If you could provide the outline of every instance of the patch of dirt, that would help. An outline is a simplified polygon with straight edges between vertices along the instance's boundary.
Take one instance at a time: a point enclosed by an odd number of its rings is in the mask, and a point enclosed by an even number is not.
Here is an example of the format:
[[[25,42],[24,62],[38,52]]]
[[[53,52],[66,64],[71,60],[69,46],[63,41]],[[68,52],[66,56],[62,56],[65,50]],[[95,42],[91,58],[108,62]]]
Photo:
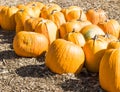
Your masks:
[[[14,51],[12,45],[13,39],[15,35],[15,32],[7,32],[4,30],[0,29],[0,92],[104,92],[104,90],[100,87],[99,83],[98,74],[94,74],[87,72],[85,68],[84,67],[81,73],[77,75],[71,74],[63,74],[61,75],[52,73],[49,69],[45,66],[44,61],[45,56],[44,55],[40,57],[36,58],[26,58],[17,56]],[[49,0],[58,4],[62,7],[67,7],[72,5],[76,5],[81,7],[84,9],[85,13],[87,9],[92,8],[101,8],[105,10],[110,18],[112,18],[117,19],[120,23],[120,0]],[[16,4],[26,3],[30,1],[40,1],[44,3],[48,3],[48,1],[42,0],[0,0],[0,5],[18,5]]]

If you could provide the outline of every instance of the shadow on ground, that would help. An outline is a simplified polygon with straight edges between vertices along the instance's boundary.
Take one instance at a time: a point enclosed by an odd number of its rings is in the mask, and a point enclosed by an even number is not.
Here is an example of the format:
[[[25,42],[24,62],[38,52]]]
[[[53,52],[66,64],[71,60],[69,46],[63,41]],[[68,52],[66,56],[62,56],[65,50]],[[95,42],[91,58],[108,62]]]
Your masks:
[[[1,29],[0,30],[0,39],[2,39],[2,41],[0,41],[0,44],[11,43],[12,43],[13,39],[15,35],[15,31],[5,31]]]
[[[93,92],[93,88],[94,90],[94,92],[104,92],[102,88],[101,90],[98,79],[98,73],[90,73],[84,68],[81,72],[81,73],[75,76],[78,78],[74,79],[69,79],[64,81],[66,82],[61,83],[61,87],[64,91],[77,92]]]
[[[17,69],[16,68],[16,72],[19,76],[24,77],[47,77],[55,75],[55,74],[50,71],[45,65],[46,64],[43,64],[39,65],[29,65],[21,67]]]

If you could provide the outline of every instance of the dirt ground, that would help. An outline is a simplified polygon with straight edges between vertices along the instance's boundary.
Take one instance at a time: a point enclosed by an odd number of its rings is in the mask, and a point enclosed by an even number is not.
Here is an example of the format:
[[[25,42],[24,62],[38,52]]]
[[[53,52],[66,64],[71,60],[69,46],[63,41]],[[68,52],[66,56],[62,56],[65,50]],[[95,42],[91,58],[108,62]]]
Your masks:
[[[94,73],[88,73],[84,67],[81,73],[77,75],[71,74],[63,74],[61,75],[52,73],[44,64],[44,60],[45,56],[44,55],[40,57],[34,58],[26,58],[17,56],[14,52],[12,45],[13,39],[15,35],[15,32],[7,32],[1,29],[0,30],[0,92],[104,92],[104,90],[100,87],[98,78],[98,74]],[[109,17],[109,18],[113,18],[118,20],[120,24],[120,0],[49,0],[51,1],[58,4],[62,7],[67,7],[71,5],[76,5],[82,7],[85,12],[86,12],[87,9],[92,8],[100,8],[104,9],[107,13]],[[22,3],[26,3],[30,1],[40,1],[44,3],[48,3],[48,1],[42,0],[0,0],[0,5],[16,5]]]

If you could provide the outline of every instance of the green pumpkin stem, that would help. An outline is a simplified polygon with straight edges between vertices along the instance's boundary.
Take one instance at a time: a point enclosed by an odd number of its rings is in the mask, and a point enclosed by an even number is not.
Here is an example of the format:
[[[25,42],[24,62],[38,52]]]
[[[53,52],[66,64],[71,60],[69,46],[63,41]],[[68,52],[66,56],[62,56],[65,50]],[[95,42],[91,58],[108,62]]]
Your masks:
[[[93,47],[95,44],[96,39],[98,39],[98,35],[96,35],[92,38],[93,40]]]
[[[57,11],[55,8],[50,14],[52,15],[53,13]]]

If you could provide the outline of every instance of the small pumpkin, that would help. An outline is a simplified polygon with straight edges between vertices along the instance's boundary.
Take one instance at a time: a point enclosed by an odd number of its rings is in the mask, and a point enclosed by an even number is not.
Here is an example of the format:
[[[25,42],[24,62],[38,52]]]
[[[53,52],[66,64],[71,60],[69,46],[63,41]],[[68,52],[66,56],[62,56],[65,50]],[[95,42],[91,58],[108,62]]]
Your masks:
[[[26,20],[32,17],[35,17],[34,12],[31,8],[26,8],[18,10],[16,14],[15,15],[16,29],[16,33],[20,32],[18,31],[23,31],[24,29],[24,24]]]
[[[66,22],[65,18],[63,14],[64,13],[62,13],[59,11],[53,10],[50,15],[48,15],[47,19],[48,19],[52,20],[57,26],[59,30],[60,26]]]
[[[94,38],[95,35],[105,35],[105,34],[101,28],[100,28],[96,25],[90,24],[92,25],[88,25],[84,27],[82,27],[84,28],[79,31],[83,34],[83,35],[86,41],[87,41],[92,38]]]
[[[53,72],[60,74],[67,73],[79,73],[81,70],[84,64],[84,60],[85,58],[84,53],[81,47],[74,44],[74,43],[67,41],[63,39],[58,39],[54,41],[49,48],[47,54],[46,53],[45,63],[48,68]]]
[[[24,30],[27,31],[31,31],[32,32],[33,31],[34,32],[36,27],[40,20],[40,18],[36,18],[30,17],[32,18],[27,19],[24,24]]]
[[[67,8],[64,8],[60,11],[63,12],[64,15],[66,19],[66,21],[79,20],[83,20],[83,21],[87,20],[87,18],[85,14],[82,9],[78,6],[71,6]]]
[[[38,24],[36,25],[35,32],[40,33],[45,35],[49,41],[50,45],[55,39],[59,38],[59,32],[56,25],[53,21],[46,19],[40,18],[40,20]]]
[[[98,24],[99,27],[106,33],[108,33],[115,36],[115,37],[119,38],[120,29],[120,25],[117,20],[113,19],[111,19],[106,21],[105,21]]]
[[[41,10],[44,6],[44,4],[40,2],[30,2],[25,5],[28,7],[33,9],[31,10],[33,10],[36,17],[39,17],[41,12]]]
[[[70,41],[76,44],[76,45],[80,45],[78,46],[83,47],[85,45],[85,41],[86,42],[84,37],[81,33],[72,31],[73,32],[70,32],[66,35],[65,35],[64,39],[68,41]]]
[[[99,22],[103,22],[107,19],[107,15],[105,11],[101,9],[96,10],[94,9],[89,9],[88,11],[87,9],[86,15],[88,20],[91,21],[92,24],[98,24]]]
[[[91,39],[86,42],[83,48],[85,54],[86,60],[85,61],[85,65],[88,71],[93,72],[99,72],[99,67],[101,59],[107,47],[108,43],[105,39],[99,38],[99,36],[95,35],[94,38]]]
[[[49,3],[47,4],[42,8],[41,12],[40,17],[47,19],[48,15],[50,15],[53,10],[60,11],[61,11],[62,8],[57,4],[53,3]]]
[[[65,23],[60,26],[60,31],[59,29],[60,33],[60,37],[63,38],[64,38],[64,36],[68,33],[73,31],[74,29],[75,32],[79,32],[80,31],[82,26],[81,25],[79,21],[69,21]]]
[[[16,54],[20,56],[27,57],[35,57],[40,56],[40,55],[48,50],[48,41],[46,37],[42,34],[37,33],[33,32],[30,32],[22,31],[18,33],[17,33],[14,38],[13,43],[13,47]]]
[[[14,31],[16,26],[15,19],[15,15],[18,10],[19,9],[14,6],[9,6],[11,7],[7,6],[5,7],[3,7],[0,12],[0,17],[1,15],[0,21],[1,19],[1,25],[2,29],[10,31]]]
[[[105,91],[110,92],[120,92],[120,66],[119,68],[120,60],[120,42],[116,41],[112,42],[111,41],[108,45],[108,48],[106,50],[100,63],[99,75],[99,79],[100,85]]]

